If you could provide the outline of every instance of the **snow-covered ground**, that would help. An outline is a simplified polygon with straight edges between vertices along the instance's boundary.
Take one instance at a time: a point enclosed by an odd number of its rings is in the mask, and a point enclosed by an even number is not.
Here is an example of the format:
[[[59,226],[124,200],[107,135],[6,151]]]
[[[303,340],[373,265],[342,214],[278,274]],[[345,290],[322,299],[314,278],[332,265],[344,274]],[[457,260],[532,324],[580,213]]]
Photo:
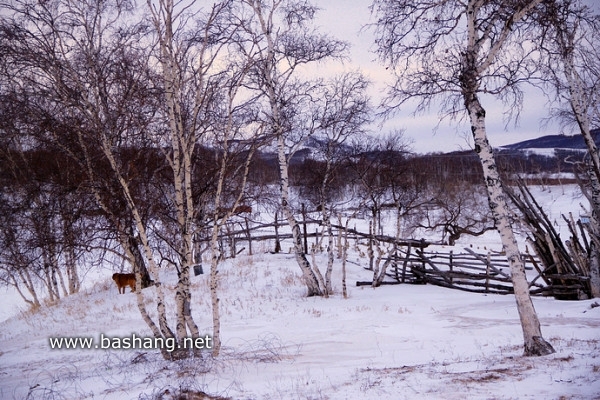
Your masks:
[[[548,357],[522,358],[522,335],[513,296],[474,294],[427,285],[400,285],[375,288],[353,286],[356,280],[371,280],[371,273],[363,268],[367,262],[352,248],[348,268],[349,299],[342,298],[339,262],[334,273],[335,295],[329,298],[307,298],[293,255],[260,253],[257,245],[254,256],[242,255],[220,265],[223,351],[220,357],[171,362],[163,361],[157,350],[51,349],[49,337],[90,337],[98,344],[101,337],[151,336],[140,316],[133,294],[118,295],[108,270],[104,279],[97,279],[81,293],[31,313],[13,309],[15,302],[0,305],[3,315],[17,314],[0,323],[0,399],[139,399],[171,398],[163,393],[187,389],[235,399],[600,399],[600,299],[570,302],[534,297],[544,336],[558,352]],[[193,278],[193,315],[203,333],[210,334],[212,328],[206,265],[204,274]],[[581,200],[558,188],[539,193],[556,214],[571,208],[576,213]],[[456,247],[500,247],[494,234],[479,238],[464,238]],[[164,271],[170,285],[175,279],[174,271]],[[327,263],[324,254],[316,258],[322,267]],[[149,299],[154,287],[143,290]]]

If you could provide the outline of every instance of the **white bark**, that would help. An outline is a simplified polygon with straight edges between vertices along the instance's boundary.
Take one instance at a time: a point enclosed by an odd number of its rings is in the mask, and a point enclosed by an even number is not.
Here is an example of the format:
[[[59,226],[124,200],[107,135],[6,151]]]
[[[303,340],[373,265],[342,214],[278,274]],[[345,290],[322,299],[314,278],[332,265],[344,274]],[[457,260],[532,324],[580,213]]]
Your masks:
[[[591,295],[596,298],[600,297],[600,253],[596,244],[597,243],[592,243],[592,253],[589,258],[589,267],[590,281]]]
[[[600,157],[597,146],[591,133],[590,113],[595,109],[594,99],[586,93],[584,81],[577,69],[575,63],[575,50],[577,45],[574,41],[578,32],[570,28],[565,20],[558,19],[556,14],[557,21],[553,21],[556,29],[556,41],[562,58],[563,70],[568,92],[568,99],[573,115],[585,142],[590,159],[587,171],[590,183],[592,215],[590,228],[591,234],[597,236],[600,232]],[[591,247],[592,254],[588,256],[590,272],[590,290],[593,297],[600,297],[600,249],[594,243]]]
[[[279,133],[277,140],[278,159],[280,175],[280,184],[281,208],[284,215],[292,232],[293,247],[296,260],[302,272],[302,276],[307,289],[307,296],[320,296],[323,294],[317,278],[306,256],[302,242],[302,238],[300,226],[294,216],[293,211],[289,202],[289,188],[288,161],[285,152],[286,148],[285,146],[283,133]],[[278,110],[277,105],[274,110]]]
[[[181,80],[182,67],[176,63],[179,55],[174,35],[174,17],[175,11],[173,3],[160,0],[157,9],[148,1],[159,42],[162,76],[165,87],[166,104],[169,126],[168,137],[171,144],[167,158],[173,173],[174,202],[177,221],[180,246],[179,251],[178,279],[175,296],[176,302],[176,328],[177,338],[182,348],[184,339],[188,336],[188,331],[191,337],[199,337],[199,331],[191,315],[190,267],[193,263],[193,240],[192,222],[194,207],[191,194],[191,155],[194,149],[195,136],[185,131],[182,116],[180,97],[182,93]]]
[[[346,281],[346,274],[347,252],[349,247],[348,236],[348,227],[349,219],[347,219],[344,228],[344,244],[342,250],[342,292],[344,299],[348,298],[348,295]]]
[[[294,68],[290,67],[284,74],[278,70],[275,39],[276,31],[274,18],[276,13],[283,4],[279,1],[273,2],[271,9],[263,9],[264,5],[261,1],[253,0],[244,0],[251,7],[259,23],[259,34],[266,43],[266,48],[261,56],[261,72],[264,76],[264,90],[269,103],[271,131],[276,141],[277,155],[280,178],[280,192],[281,210],[292,232],[294,253],[298,264],[302,272],[302,276],[307,289],[307,296],[323,295],[323,291],[304,251],[300,227],[294,215],[290,202],[289,179],[289,163],[285,138],[287,133],[283,127],[284,121],[278,92],[286,90],[286,84],[292,76]]]
[[[526,13],[538,4],[540,0],[532,1],[524,6],[521,10],[508,17],[504,26],[495,41],[491,45],[486,55],[481,58],[482,44],[486,38],[479,30],[478,26],[482,4],[478,1],[470,0],[467,7],[467,45],[462,54],[462,69],[460,79],[463,100],[470,120],[475,150],[481,161],[490,208],[495,220],[497,229],[500,235],[503,247],[509,262],[517,307],[523,332],[525,355],[543,355],[555,352],[552,346],[543,339],[539,320],[529,293],[529,286],[526,278],[524,266],[513,230],[510,224],[510,214],[500,177],[495,161],[492,148],[488,141],[485,123],[486,113],[480,102],[477,94],[480,90],[479,85],[480,78],[486,72],[502,50],[514,22],[524,17]]]
[[[21,290],[20,285],[15,276],[14,272],[10,272],[10,276],[13,282],[12,286],[16,288],[17,291],[21,297],[25,302],[33,307],[40,307],[41,303],[40,303],[35,289],[35,285],[27,268],[18,269],[18,273],[20,280],[25,286],[25,287],[32,297],[30,300]]]
[[[472,125],[475,148],[478,153],[484,170],[484,174],[490,207],[495,219],[497,229],[500,235],[504,251],[509,262],[513,286],[524,339],[524,355],[543,355],[555,352],[552,346],[543,339],[539,320],[529,293],[529,287],[525,273],[524,264],[521,258],[518,246],[509,218],[510,214],[493,155],[492,148],[487,139],[484,120],[485,112],[474,95],[473,101],[467,104]]]

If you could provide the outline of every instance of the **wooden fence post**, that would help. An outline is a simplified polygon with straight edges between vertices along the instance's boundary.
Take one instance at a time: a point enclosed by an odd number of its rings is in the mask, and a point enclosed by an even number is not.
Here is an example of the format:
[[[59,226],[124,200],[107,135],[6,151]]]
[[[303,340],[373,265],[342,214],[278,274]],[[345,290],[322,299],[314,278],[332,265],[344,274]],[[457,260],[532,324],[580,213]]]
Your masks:
[[[245,218],[246,232],[248,243],[249,251],[249,255],[251,256],[253,255],[252,244],[252,236],[250,231],[249,220],[246,216]]]
[[[301,206],[301,212],[303,220],[303,233],[304,237],[303,241],[304,245],[304,254],[308,254],[307,230],[306,213],[306,208],[304,203],[302,203]]]
[[[486,280],[485,287],[486,293],[489,293],[489,288],[490,274],[491,258],[491,254],[488,250],[486,264]]]
[[[278,222],[278,209],[275,213],[275,222],[274,226],[275,232],[275,247],[274,251],[275,253],[279,253],[281,250],[281,245],[279,237]]]
[[[406,279],[406,271],[410,256],[412,247],[413,246],[409,243],[408,245],[406,257],[403,263],[402,278],[402,283],[405,283]]]
[[[451,250],[449,254],[449,264],[450,280],[450,284],[453,284],[453,273],[452,275],[453,269],[453,251]]]
[[[369,221],[369,237],[368,241],[367,252],[369,259],[369,270],[373,271],[374,265],[374,259],[373,240],[374,242],[373,233],[373,225],[372,221]]]

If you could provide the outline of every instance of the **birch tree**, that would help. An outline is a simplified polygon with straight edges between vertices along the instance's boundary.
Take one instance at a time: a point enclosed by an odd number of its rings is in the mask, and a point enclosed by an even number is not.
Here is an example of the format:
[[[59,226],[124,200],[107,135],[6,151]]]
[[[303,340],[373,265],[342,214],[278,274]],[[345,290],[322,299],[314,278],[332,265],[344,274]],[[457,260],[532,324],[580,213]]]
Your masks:
[[[280,183],[280,201],[281,209],[292,231],[294,253],[307,289],[307,296],[323,295],[324,291],[304,251],[299,224],[295,217],[290,197],[289,166],[290,159],[309,133],[314,131],[314,122],[302,112],[302,106],[309,107],[319,83],[300,78],[300,69],[307,65],[342,56],[347,47],[345,43],[316,32],[310,25],[318,8],[306,1],[278,0],[241,0],[242,6],[238,12],[240,23],[246,33],[238,41],[241,51],[254,60],[254,67],[250,74],[252,80],[248,87],[261,94],[265,101],[263,115],[275,144],[277,154]]]
[[[132,185],[126,161],[120,156],[123,146],[139,144],[154,111],[145,100],[156,97],[147,92],[142,95],[141,90],[153,80],[149,74],[143,51],[134,45],[140,43],[143,36],[143,27],[123,24],[124,17],[132,11],[131,4],[122,2],[56,0],[40,3],[27,0],[18,0],[5,5],[11,16],[3,20],[3,44],[7,50],[5,54],[19,71],[21,90],[29,94],[32,123],[39,132],[39,137],[51,143],[80,164],[99,207],[110,217],[116,215],[112,207],[123,207],[129,217],[125,220],[132,225],[124,229],[116,227],[122,239],[130,231],[139,241],[144,259],[156,284],[157,321],[152,319],[146,307],[140,284],[141,279],[137,279],[137,302],[141,315],[155,337],[176,338],[168,322],[165,294],[154,255],[146,218]],[[125,254],[132,262],[136,259],[127,243],[122,242]],[[109,188],[106,192],[98,189],[105,184]],[[168,359],[171,355],[163,351],[163,356]]]
[[[213,211],[211,216],[210,243],[211,256],[210,283],[213,329],[213,344],[212,353],[215,358],[219,355],[221,348],[220,321],[219,274],[219,264],[225,258],[220,249],[219,243],[221,231],[235,213],[247,194],[246,189],[251,161],[256,150],[265,143],[264,125],[257,120],[254,104],[256,100],[253,96],[245,96],[241,94],[252,61],[243,56],[231,54],[226,73],[221,75],[223,91],[220,102],[221,108],[220,118],[215,123],[216,132],[213,136],[214,144],[218,146],[220,153],[218,157],[218,166],[215,183],[216,187],[213,199]]]
[[[198,133],[193,124],[180,135],[182,123],[196,122],[212,98],[203,92],[193,97],[201,106],[192,109],[196,114],[183,113],[180,101],[189,100],[183,95],[191,93],[187,85],[185,94],[165,85],[175,84],[176,77],[167,73],[162,86],[153,71],[147,49],[150,44],[145,25],[124,22],[134,9],[130,2],[93,0],[85,1],[58,0],[41,3],[24,0],[9,3],[6,8],[13,14],[3,22],[3,42],[8,50],[7,54],[20,69],[22,85],[37,95],[38,106],[48,113],[39,116],[38,127],[45,137],[82,166],[98,204],[115,223],[126,257],[135,265],[143,261],[155,282],[154,301],[157,311],[156,321],[148,314],[138,275],[136,296],[141,315],[155,337],[175,338],[181,345],[186,336],[199,337],[198,329],[192,317],[189,284],[189,268],[191,257],[192,218],[195,211],[190,195],[191,159]],[[163,159],[173,172],[170,191],[163,192],[172,202],[166,201],[179,228],[173,240],[165,244],[178,250],[178,282],[175,295],[176,305],[176,330],[171,329],[165,300],[166,287],[162,285],[156,252],[165,247],[156,230],[149,222],[148,191],[143,194],[136,185],[136,167],[125,157],[127,148],[141,151],[143,147],[152,149],[146,153],[155,154],[158,149],[164,150]],[[163,52],[159,57],[169,68],[187,72],[199,65],[195,57],[176,59],[190,64],[175,66],[169,52],[159,45]],[[187,36],[187,50],[193,51],[204,46],[213,48],[215,35]],[[167,104],[167,128],[157,116],[158,104]],[[114,210],[116,204],[126,215],[126,227],[118,226],[122,221]],[[156,17],[173,17],[172,10],[158,7]],[[162,353],[167,358],[188,356],[189,348],[172,354]],[[212,24],[197,19],[201,33],[207,33]],[[106,192],[97,189],[106,182],[110,189]],[[162,92],[168,101],[158,101]]]
[[[599,96],[598,86],[600,82],[600,53],[597,48],[600,37],[600,16],[594,14],[590,8],[575,0],[563,0],[544,3],[545,9],[540,14],[540,24],[543,28],[545,35],[542,47],[545,55],[542,65],[547,76],[552,77],[551,83],[556,90],[556,102],[566,105],[567,110],[562,110],[557,113],[566,123],[575,125],[582,136],[588,151],[587,171],[589,192],[585,190],[592,209],[592,223],[586,226],[590,232],[592,251],[589,257],[591,294],[595,297],[600,297],[600,214],[600,157],[597,146],[591,132],[594,125],[598,125],[600,121]]]
[[[317,125],[316,138],[323,143],[318,150],[325,163],[323,170],[319,172],[321,176],[320,184],[318,188],[319,194],[318,198],[324,224],[326,228],[328,239],[327,249],[328,261],[324,279],[326,296],[333,294],[331,278],[333,269],[334,257],[334,237],[331,219],[334,215],[333,200],[338,193],[334,193],[335,189],[330,187],[338,169],[342,166],[341,161],[348,155],[343,152],[343,146],[350,142],[352,138],[365,133],[366,126],[371,119],[370,99],[366,93],[369,83],[361,73],[347,73],[331,79],[325,83],[319,96],[320,101],[317,112]]]
[[[441,116],[465,117],[470,124],[475,150],[482,164],[489,203],[510,267],[517,307],[523,332],[525,355],[544,355],[554,352],[552,346],[543,339],[539,320],[530,296],[524,266],[513,230],[510,224],[509,210],[491,145],[488,140],[486,125],[486,111],[483,105],[483,98],[496,98],[504,102],[512,116],[517,116],[523,96],[519,84],[531,79],[537,70],[531,53],[535,50],[536,30],[531,16],[540,6],[541,0],[521,1],[485,1],[481,0],[455,1],[406,1],[374,0],[372,9],[378,19],[375,25],[377,34],[376,43],[381,60],[394,70],[395,79],[386,101],[390,110],[396,109],[411,99],[417,100],[416,111],[426,110],[437,101],[441,101]]]
[[[192,186],[194,170],[192,162],[196,145],[211,128],[207,121],[207,116],[214,105],[214,96],[218,94],[219,76],[215,64],[227,40],[222,28],[227,26],[221,18],[227,2],[215,4],[207,13],[197,13],[195,2],[174,2],[170,0],[147,1],[147,3],[155,33],[158,49],[157,60],[161,68],[160,72],[164,87],[165,102],[164,113],[167,127],[165,139],[169,145],[165,157],[172,172],[173,193],[172,206],[177,235],[171,243],[177,254],[177,267],[178,280],[176,292],[177,322],[176,329],[178,338],[182,342],[188,334],[193,338],[199,337],[199,331],[191,312],[190,267],[195,263],[194,250],[194,241],[197,216],[197,211]],[[198,23],[196,33],[189,30],[187,23]],[[158,138],[157,144],[164,139]]]

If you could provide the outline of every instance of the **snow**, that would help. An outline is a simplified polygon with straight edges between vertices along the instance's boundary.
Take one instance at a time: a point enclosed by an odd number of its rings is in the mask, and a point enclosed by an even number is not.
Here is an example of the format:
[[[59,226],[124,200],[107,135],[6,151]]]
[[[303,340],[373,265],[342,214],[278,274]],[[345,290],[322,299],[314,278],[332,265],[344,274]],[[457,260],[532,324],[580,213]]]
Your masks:
[[[367,262],[352,247],[348,267],[348,300],[342,297],[339,259],[334,274],[335,295],[329,298],[307,298],[293,255],[261,253],[255,245],[255,255],[229,259],[220,265],[223,354],[214,360],[206,352],[203,358],[174,362],[163,361],[157,350],[50,349],[49,337],[83,337],[151,335],[140,316],[133,294],[118,295],[108,271],[80,293],[33,312],[14,308],[14,302],[1,302],[0,315],[13,315],[0,324],[0,398],[67,399],[154,399],[167,390],[189,389],[235,399],[600,399],[600,309],[598,299],[569,302],[535,296],[534,301],[544,336],[557,351],[546,357],[522,357],[522,331],[512,296],[474,294],[427,285],[398,285],[375,288],[354,286],[354,281],[371,279],[373,273],[362,268]],[[212,332],[207,265],[204,275],[193,277],[193,313],[202,333]],[[566,210],[576,212],[581,199],[570,189],[539,189],[537,194],[553,207],[553,219]],[[462,238],[457,247],[500,247],[493,234],[480,238]],[[174,271],[163,271],[169,286],[176,279]],[[143,290],[150,307],[153,288]],[[316,257],[322,269],[326,264],[325,254]]]

